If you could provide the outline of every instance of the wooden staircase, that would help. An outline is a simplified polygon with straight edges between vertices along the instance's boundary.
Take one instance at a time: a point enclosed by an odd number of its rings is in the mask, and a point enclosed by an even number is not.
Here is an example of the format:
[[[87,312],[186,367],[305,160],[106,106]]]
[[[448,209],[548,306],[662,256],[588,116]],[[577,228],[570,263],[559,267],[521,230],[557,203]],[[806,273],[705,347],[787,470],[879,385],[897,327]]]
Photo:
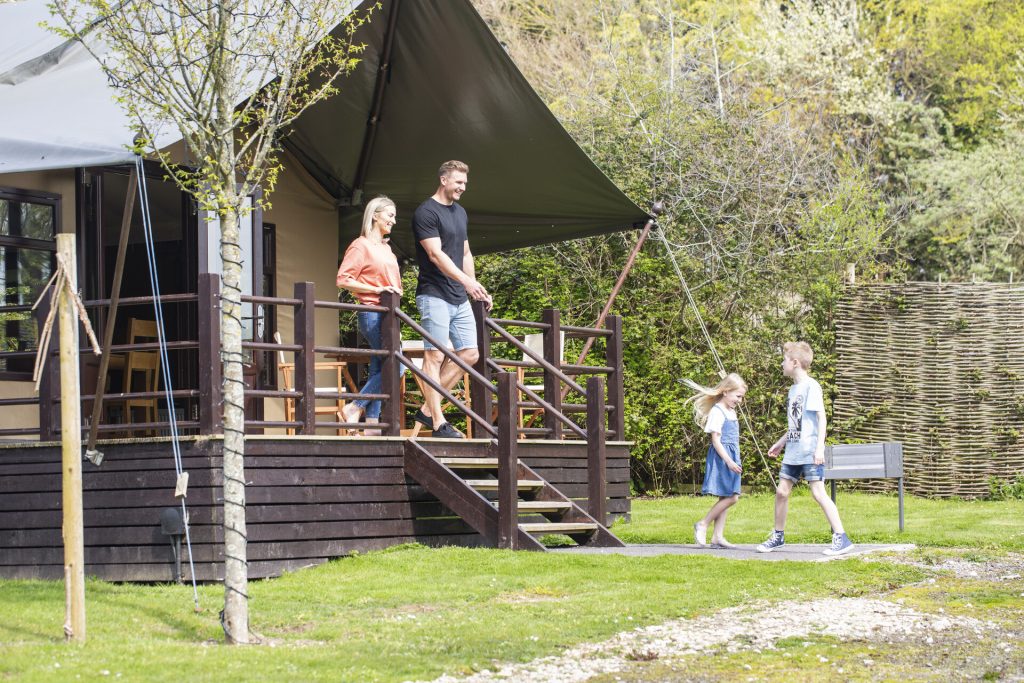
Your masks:
[[[580,545],[603,547],[621,547],[625,544],[610,532],[606,527],[519,460],[509,457],[507,467],[515,472],[504,472],[497,443],[480,443],[481,454],[472,457],[448,452],[442,443],[431,443],[428,448],[423,441],[410,440],[405,443],[404,464],[406,473],[485,538],[491,546],[542,551],[547,550],[541,539],[554,534],[567,536]],[[516,512],[511,516],[505,511],[513,508]]]

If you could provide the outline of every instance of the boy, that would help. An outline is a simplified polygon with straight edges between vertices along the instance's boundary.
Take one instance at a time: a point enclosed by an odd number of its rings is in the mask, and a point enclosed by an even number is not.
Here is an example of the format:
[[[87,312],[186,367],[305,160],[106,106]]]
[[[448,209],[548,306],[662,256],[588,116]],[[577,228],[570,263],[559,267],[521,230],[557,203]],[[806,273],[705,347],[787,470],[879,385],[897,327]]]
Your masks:
[[[793,384],[789,391],[787,404],[788,430],[768,451],[769,456],[775,457],[785,448],[775,502],[775,527],[768,539],[757,547],[757,552],[770,552],[784,545],[784,533],[790,494],[794,485],[802,478],[807,481],[813,498],[820,506],[833,530],[832,544],[823,554],[832,556],[847,553],[854,547],[844,530],[837,508],[825,491],[824,482],[824,450],[826,434],[826,420],[822,390],[819,383],[807,374],[814,356],[807,342],[786,342],[783,348],[783,374],[792,380]]]

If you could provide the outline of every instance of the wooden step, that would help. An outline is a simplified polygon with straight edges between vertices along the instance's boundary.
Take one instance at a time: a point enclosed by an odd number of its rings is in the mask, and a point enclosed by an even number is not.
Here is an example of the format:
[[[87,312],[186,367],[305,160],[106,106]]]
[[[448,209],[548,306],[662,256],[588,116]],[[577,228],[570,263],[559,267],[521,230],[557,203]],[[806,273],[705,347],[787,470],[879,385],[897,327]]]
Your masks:
[[[557,534],[555,533],[570,534],[591,531],[598,529],[597,523],[583,522],[577,522],[575,523],[524,523],[518,525],[520,529],[532,534]]]
[[[572,503],[567,501],[517,501],[517,509],[521,512],[529,512],[533,513],[546,512],[557,512],[566,510],[572,508]],[[498,506],[498,501],[494,501],[495,506]]]
[[[465,480],[468,485],[475,489],[483,491],[494,491],[498,490],[498,479],[484,479],[482,480]],[[518,490],[531,489],[538,489],[545,487],[545,482],[540,480],[520,479],[517,484]]]
[[[460,468],[464,469],[468,468],[475,469],[498,469],[498,458],[458,457],[444,457],[442,458],[437,458],[438,462],[450,468],[455,469]]]

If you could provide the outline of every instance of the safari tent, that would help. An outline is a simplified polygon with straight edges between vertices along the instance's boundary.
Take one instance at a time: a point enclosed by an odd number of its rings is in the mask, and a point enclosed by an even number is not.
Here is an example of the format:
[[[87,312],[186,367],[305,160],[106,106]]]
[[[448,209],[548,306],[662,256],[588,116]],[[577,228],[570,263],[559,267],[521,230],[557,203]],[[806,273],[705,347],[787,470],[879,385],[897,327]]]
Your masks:
[[[338,316],[358,307],[338,302],[334,282],[339,253],[354,235],[365,199],[384,193],[396,200],[400,220],[434,189],[439,162],[460,158],[472,167],[465,201],[474,253],[480,254],[640,227],[649,218],[594,165],[540,100],[468,0],[385,0],[359,35],[367,48],[338,95],[306,112],[283,142],[285,165],[269,209],[252,213],[243,238],[247,288],[247,463],[253,576],[265,576],[360,549],[407,542],[491,543],[497,512],[480,508],[481,492],[464,505],[449,497],[458,486],[443,458],[471,457],[493,448],[499,426],[492,400],[495,368],[539,364],[548,403],[528,406],[542,414],[539,423],[511,425],[522,444],[520,461],[574,507],[528,505],[537,521],[588,524],[576,513],[589,505],[602,516],[628,513],[628,446],[623,440],[621,331],[614,316],[602,330],[562,326],[557,311],[538,312],[534,321],[482,320],[481,339],[501,336],[497,329],[540,330],[545,338],[543,364],[510,341],[509,366],[483,354],[472,390],[480,437],[417,455],[404,436],[397,373],[393,378],[391,421],[381,438],[340,437],[335,421],[316,421],[324,400],[313,386],[333,380],[315,369],[332,358],[354,372],[359,364],[350,340],[338,339]],[[79,286],[98,330],[111,294],[113,265],[134,158],[127,148],[133,132],[90,53],[39,25],[49,18],[45,0],[29,0],[0,6],[0,281],[5,297],[0,308],[0,576],[58,577],[60,570],[59,412],[52,368],[35,395],[31,378],[40,318],[29,309],[53,271],[56,233],[77,235]],[[192,475],[189,500],[196,576],[210,580],[220,573],[217,328],[217,234],[194,204],[152,164],[145,165],[174,388],[173,408]],[[167,580],[171,549],[157,519],[161,506],[173,505],[174,474],[164,429],[171,415],[155,382],[150,388],[106,387],[113,409],[100,426],[107,460],[85,470],[86,558],[90,573],[112,579]],[[132,336],[131,321],[153,319],[153,296],[143,255],[140,208],[135,202],[112,356],[152,348]],[[598,399],[555,396],[590,374],[604,377],[601,414],[608,416],[607,431],[588,439],[584,419],[571,417]],[[598,338],[603,364],[577,367],[562,357],[551,340],[563,334]],[[154,401],[154,411],[141,424],[132,421],[125,397]],[[83,404],[96,395],[94,361],[82,355]],[[414,253],[407,220],[393,234],[392,246],[402,258]],[[392,312],[399,337],[409,330],[397,301]],[[340,379],[326,403],[345,401],[348,388]],[[299,372],[285,388],[281,368],[289,364]],[[173,134],[160,142],[189,158]],[[589,542],[601,535],[587,530],[578,540]]]

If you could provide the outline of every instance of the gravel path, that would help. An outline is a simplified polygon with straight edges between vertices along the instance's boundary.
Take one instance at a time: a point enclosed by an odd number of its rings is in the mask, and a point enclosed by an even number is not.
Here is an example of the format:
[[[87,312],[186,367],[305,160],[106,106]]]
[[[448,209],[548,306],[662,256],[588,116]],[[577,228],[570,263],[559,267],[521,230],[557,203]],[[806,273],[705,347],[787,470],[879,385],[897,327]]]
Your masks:
[[[628,668],[633,661],[700,653],[723,645],[727,652],[770,649],[777,640],[791,637],[830,636],[843,640],[872,640],[891,641],[954,630],[962,637],[982,639],[993,629],[993,625],[970,618],[924,614],[898,604],[881,600],[857,598],[820,599],[812,602],[786,602],[770,606],[761,604],[723,610],[711,616],[676,620],[619,634],[607,641],[579,646],[558,655],[523,664],[509,665],[495,671],[486,670],[467,677],[442,676],[433,683],[491,683],[497,681],[524,681],[552,683],[574,683],[586,681],[595,675],[613,673]]]
[[[578,683],[600,675],[627,671],[635,662],[678,657],[712,651],[761,651],[773,648],[777,641],[788,638],[830,637],[843,641],[853,640],[882,643],[913,641],[929,644],[948,639],[967,644],[993,638],[1001,640],[1004,634],[999,625],[970,617],[920,612],[895,601],[867,598],[829,598],[806,602],[759,603],[724,610],[694,619],[680,619],[621,633],[604,642],[584,644],[556,655],[521,664],[510,664],[493,671],[485,670],[467,677],[442,676],[432,683],[493,683],[499,681],[530,681],[534,683]],[[952,558],[921,566],[950,573],[959,578],[982,580],[1019,579],[1024,570],[1024,555],[1012,555],[998,561],[982,563]],[[919,564],[914,561],[902,560],[908,564]]]

